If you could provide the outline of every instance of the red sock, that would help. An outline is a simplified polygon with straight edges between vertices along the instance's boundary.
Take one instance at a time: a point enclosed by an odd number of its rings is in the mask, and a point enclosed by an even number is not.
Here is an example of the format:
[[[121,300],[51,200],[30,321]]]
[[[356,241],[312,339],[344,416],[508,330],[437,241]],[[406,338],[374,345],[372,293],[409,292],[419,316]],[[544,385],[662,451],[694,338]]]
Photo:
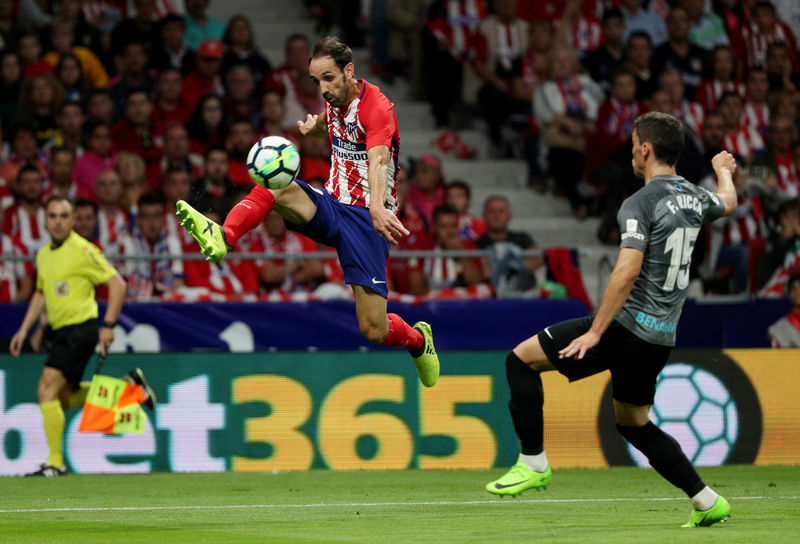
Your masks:
[[[275,206],[275,198],[270,191],[260,186],[254,186],[247,196],[234,206],[227,216],[223,226],[227,243],[232,246],[247,232],[259,225]]]
[[[390,312],[387,316],[389,320],[389,331],[383,343],[383,344],[400,348],[405,348],[414,353],[420,352],[424,344],[424,339],[421,333],[414,329],[409,325],[398,315]]]

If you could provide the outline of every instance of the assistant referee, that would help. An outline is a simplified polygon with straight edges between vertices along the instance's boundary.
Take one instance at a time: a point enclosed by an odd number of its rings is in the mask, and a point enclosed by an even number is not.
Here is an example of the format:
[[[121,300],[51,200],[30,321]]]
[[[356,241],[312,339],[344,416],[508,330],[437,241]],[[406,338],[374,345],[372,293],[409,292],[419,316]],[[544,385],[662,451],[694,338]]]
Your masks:
[[[110,264],[97,247],[73,231],[74,217],[74,205],[65,196],[53,195],[45,202],[46,228],[52,239],[51,243],[44,246],[36,253],[37,278],[36,288],[20,328],[10,340],[11,355],[18,356],[29,331],[45,308],[53,330],[52,347],[43,369],[37,390],[49,452],[48,460],[32,475],[61,476],[67,472],[62,452],[62,445],[65,422],[64,409],[77,407],[83,404],[87,391],[80,383],[84,370],[99,341],[102,356],[114,340],[114,328],[123,303],[126,285],[122,277]],[[95,297],[95,285],[104,284],[108,287],[108,302],[104,320],[98,332],[98,307]]]

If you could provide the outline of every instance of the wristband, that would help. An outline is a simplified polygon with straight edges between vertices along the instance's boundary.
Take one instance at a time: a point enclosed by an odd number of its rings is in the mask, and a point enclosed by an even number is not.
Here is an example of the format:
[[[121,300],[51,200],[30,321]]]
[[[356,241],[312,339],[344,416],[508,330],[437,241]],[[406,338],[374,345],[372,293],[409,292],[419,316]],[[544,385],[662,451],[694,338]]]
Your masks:
[[[102,325],[100,326],[103,328],[108,328],[112,329],[116,326],[116,322],[114,321],[103,321]]]

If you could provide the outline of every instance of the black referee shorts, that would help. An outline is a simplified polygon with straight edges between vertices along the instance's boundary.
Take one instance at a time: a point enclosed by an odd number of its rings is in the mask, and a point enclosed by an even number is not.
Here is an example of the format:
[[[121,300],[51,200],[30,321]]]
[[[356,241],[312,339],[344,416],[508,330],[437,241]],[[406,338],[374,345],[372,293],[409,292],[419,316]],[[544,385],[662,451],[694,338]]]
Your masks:
[[[558,352],[569,344],[575,338],[587,332],[591,326],[593,317],[586,317],[564,321],[547,327],[538,334],[540,344],[551,363],[572,382],[601,372],[607,369],[611,371],[613,392],[613,398],[618,401],[636,405],[652,405],[654,401],[656,381],[658,375],[667,362],[671,347],[650,343],[638,337],[616,321],[612,322],[601,338],[598,344],[586,352],[583,359],[579,360],[572,358],[559,359]]]
[[[48,358],[44,365],[60,370],[74,391],[79,389],[82,376],[90,358],[95,351],[99,336],[98,321],[93,318],[83,323],[66,326],[54,331],[52,337],[52,346]]]

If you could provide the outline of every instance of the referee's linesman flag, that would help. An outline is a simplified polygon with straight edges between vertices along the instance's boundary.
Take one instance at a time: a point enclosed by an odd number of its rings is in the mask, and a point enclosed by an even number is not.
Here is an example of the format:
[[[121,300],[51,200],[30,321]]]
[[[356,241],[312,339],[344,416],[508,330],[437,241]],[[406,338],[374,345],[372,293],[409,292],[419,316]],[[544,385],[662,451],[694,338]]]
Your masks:
[[[125,380],[102,375],[94,374],[92,381],[83,409],[83,413],[79,428],[80,432],[102,432],[108,434],[144,434],[147,416],[140,404],[146,400],[146,394],[140,385],[131,384]]]

